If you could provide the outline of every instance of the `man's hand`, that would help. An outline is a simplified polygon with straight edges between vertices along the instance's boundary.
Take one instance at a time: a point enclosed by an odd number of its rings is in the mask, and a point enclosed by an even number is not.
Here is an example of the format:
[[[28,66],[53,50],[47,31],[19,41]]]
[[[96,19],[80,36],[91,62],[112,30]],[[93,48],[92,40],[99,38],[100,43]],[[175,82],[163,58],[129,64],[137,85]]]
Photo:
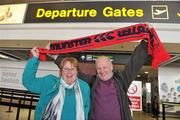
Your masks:
[[[152,24],[148,23],[150,22],[146,22],[144,23],[148,25],[146,26],[150,29],[153,28]]]

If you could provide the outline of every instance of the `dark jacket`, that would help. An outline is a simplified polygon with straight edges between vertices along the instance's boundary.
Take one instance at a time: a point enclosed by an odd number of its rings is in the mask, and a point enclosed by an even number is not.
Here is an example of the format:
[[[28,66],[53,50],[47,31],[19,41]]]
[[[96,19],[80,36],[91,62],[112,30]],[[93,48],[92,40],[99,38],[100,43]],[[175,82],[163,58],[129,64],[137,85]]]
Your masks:
[[[148,54],[147,48],[147,44],[145,41],[141,41],[141,42],[135,49],[131,56],[131,57],[128,62],[125,66],[125,68],[121,71],[114,72],[113,76],[113,80],[115,80],[115,84],[118,94],[119,102],[121,110],[122,120],[130,120],[132,119],[131,114],[129,107],[129,99],[127,93],[129,87],[132,82],[136,77],[137,74],[140,70],[147,58]],[[94,92],[98,84],[99,80],[96,76],[93,76],[93,77],[80,72],[78,77],[82,79],[87,81],[91,87],[91,107],[90,118],[91,120],[91,116],[94,110]],[[55,62],[58,66],[60,57],[58,57]]]

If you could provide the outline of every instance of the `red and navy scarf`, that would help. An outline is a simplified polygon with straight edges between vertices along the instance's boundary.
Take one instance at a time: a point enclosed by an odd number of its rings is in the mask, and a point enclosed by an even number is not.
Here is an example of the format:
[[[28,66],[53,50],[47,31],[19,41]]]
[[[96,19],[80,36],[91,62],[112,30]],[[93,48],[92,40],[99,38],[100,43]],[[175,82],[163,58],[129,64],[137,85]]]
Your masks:
[[[46,56],[46,54],[60,54],[72,52],[76,52],[80,51],[93,49],[111,45],[123,43],[123,42],[138,41],[144,39],[148,40],[148,51],[150,55],[151,55],[153,59],[152,62],[152,66],[153,68],[157,68],[159,64],[166,61],[170,59],[170,55],[168,53],[165,49],[158,36],[154,28],[148,28],[150,27],[146,24],[136,24],[131,26],[130,26],[114,30],[98,34],[80,38],[69,40],[65,40],[57,42],[53,42],[50,44],[50,48],[49,50],[42,48],[38,48],[40,53],[40,60],[45,60]]]

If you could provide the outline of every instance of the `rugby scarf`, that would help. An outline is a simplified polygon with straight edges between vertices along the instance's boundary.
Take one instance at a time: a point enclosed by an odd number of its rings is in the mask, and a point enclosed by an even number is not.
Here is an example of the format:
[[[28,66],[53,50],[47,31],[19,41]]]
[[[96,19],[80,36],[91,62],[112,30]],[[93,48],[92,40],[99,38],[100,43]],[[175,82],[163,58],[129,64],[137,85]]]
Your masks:
[[[69,40],[65,40],[57,42],[53,42],[50,44],[50,48],[49,50],[42,48],[38,48],[40,53],[40,60],[45,60],[46,56],[46,54],[60,54],[72,52],[76,52],[86,50],[97,48],[101,47],[108,46],[125,42],[136,41],[144,39],[148,40],[148,52],[152,57],[152,67],[156,69],[158,66],[160,64],[170,59],[170,55],[168,53],[165,49],[158,36],[154,28],[148,28],[150,27],[146,24],[136,24],[131,26],[130,26],[102,33],[90,36],[80,38]]]

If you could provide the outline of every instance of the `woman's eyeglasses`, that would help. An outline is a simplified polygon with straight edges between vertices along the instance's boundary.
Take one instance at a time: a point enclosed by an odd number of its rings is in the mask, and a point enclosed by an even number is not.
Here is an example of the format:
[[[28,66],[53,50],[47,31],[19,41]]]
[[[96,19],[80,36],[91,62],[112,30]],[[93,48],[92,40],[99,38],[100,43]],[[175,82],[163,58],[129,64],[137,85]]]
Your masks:
[[[65,72],[71,72],[76,70],[76,68],[74,67],[72,68],[62,68],[62,71]]]

